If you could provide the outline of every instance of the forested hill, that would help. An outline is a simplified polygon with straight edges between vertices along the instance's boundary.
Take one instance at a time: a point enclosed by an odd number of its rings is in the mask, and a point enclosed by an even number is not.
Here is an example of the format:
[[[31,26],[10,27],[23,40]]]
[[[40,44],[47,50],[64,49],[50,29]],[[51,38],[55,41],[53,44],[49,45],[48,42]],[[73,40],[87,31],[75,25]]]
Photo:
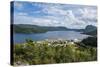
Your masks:
[[[64,27],[58,26],[59,27],[47,26],[40,26],[36,25],[22,24],[13,24],[13,32],[16,33],[44,33],[48,31],[67,31],[65,30],[70,31],[75,31],[82,32],[84,34],[92,35],[96,35],[97,33],[97,27],[90,25],[86,26],[86,28],[84,29],[72,29]]]
[[[88,25],[88,27],[87,25],[83,32],[84,34],[93,35],[97,35],[97,27],[92,25]]]
[[[16,33],[44,33],[48,31],[61,31],[62,30],[63,31],[68,29],[64,27],[54,27],[40,26],[35,25],[23,24],[13,24],[13,32]]]

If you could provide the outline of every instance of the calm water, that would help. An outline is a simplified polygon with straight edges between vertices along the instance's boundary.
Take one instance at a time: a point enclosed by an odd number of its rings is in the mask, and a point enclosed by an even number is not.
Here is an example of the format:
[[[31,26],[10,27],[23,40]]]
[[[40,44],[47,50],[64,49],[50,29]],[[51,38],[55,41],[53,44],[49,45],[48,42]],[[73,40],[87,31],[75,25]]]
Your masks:
[[[36,33],[30,34],[17,34],[19,33],[15,34],[14,35],[14,43],[24,43],[26,39],[31,39],[36,41],[39,40],[52,39],[65,39],[70,40],[77,39],[81,39],[81,40],[89,36],[87,35],[79,33],[81,32],[69,31],[48,31],[50,32],[42,33],[38,33],[34,34]]]

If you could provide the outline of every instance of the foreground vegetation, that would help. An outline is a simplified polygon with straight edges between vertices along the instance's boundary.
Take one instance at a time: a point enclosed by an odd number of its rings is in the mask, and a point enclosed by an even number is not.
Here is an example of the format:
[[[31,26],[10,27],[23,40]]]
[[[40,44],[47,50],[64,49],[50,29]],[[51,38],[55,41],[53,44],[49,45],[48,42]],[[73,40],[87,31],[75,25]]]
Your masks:
[[[73,42],[63,41],[37,41],[27,40],[27,42],[23,44],[18,44],[14,45],[14,65],[25,65],[40,64],[44,64],[59,63],[78,62],[90,61],[94,61],[97,60],[97,51],[96,47],[86,46],[86,47],[79,45],[78,44],[74,42],[72,43]]]

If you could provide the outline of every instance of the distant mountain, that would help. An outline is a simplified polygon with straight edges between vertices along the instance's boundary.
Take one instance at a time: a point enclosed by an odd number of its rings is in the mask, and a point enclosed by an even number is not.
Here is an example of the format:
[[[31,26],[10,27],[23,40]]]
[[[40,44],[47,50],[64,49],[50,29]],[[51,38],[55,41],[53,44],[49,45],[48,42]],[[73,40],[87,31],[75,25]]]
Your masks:
[[[83,32],[83,34],[94,35],[98,34],[97,33],[97,27],[96,27],[92,25],[85,26],[87,27],[84,29],[72,29],[64,27],[58,26],[59,27],[55,27],[51,26],[52,27],[48,26],[40,26],[36,25],[24,24],[12,24],[13,28],[13,32],[16,33],[44,33],[48,31],[74,31]]]
[[[13,32],[16,33],[44,33],[48,31],[63,31],[68,29],[64,27],[55,27],[41,26],[34,25],[24,24],[13,24]]]
[[[88,25],[88,27],[87,25],[83,32],[84,34],[93,35],[97,35],[97,27],[92,25]]]
[[[98,28],[92,25],[88,25],[87,27],[86,25],[85,32],[89,32],[93,31],[97,29]]]

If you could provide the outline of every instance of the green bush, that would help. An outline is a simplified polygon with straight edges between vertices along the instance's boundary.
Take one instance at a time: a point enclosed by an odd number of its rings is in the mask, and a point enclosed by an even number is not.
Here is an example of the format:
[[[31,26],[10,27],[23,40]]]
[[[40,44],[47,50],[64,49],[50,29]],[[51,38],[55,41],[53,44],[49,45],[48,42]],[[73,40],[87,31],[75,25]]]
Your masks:
[[[57,63],[61,63],[74,62],[78,62],[89,61],[93,61],[97,60],[97,48],[95,47],[89,47],[91,46],[87,47],[83,47],[76,44],[72,45],[74,44],[69,44],[65,47],[66,46],[55,46],[57,47],[52,46],[48,46],[48,42],[47,41],[41,42],[43,43],[38,43],[34,41],[30,40],[27,40],[26,43],[22,44],[18,44],[14,45],[14,64],[19,65],[28,64],[32,65],[33,64],[46,64]],[[17,63],[20,61],[20,64]]]

